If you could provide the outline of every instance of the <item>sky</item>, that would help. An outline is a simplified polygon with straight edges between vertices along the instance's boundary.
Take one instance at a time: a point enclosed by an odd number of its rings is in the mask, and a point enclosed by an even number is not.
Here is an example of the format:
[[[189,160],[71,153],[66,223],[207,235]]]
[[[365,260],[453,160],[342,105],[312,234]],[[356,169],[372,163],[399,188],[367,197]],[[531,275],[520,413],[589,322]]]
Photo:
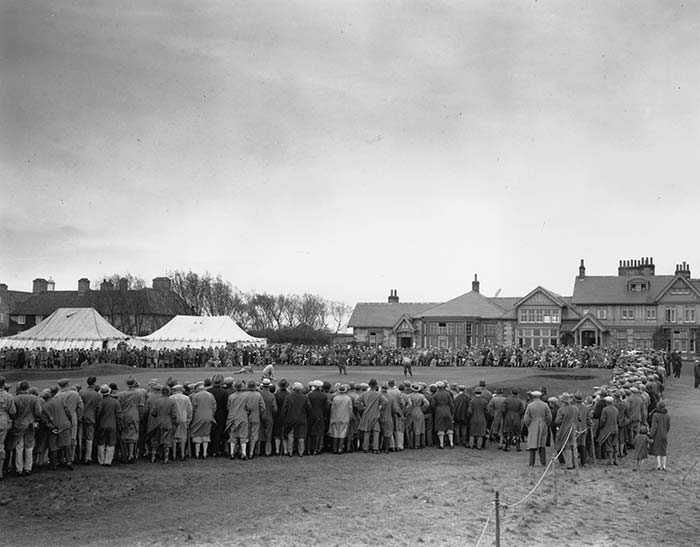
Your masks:
[[[384,301],[393,288],[403,301],[444,301],[468,291],[477,272],[485,295],[523,296],[538,285],[569,296],[582,258],[590,275],[615,275],[619,260],[653,256],[658,274],[669,274],[684,260],[700,272],[700,249],[696,244],[700,206],[700,3],[674,1],[366,1],[91,0],[56,3],[48,0],[0,0],[0,280],[14,290],[31,290],[31,279],[53,277],[57,290],[77,289],[77,279],[129,272],[149,280],[175,269],[220,274],[241,290],[275,293],[312,293],[343,302]]]

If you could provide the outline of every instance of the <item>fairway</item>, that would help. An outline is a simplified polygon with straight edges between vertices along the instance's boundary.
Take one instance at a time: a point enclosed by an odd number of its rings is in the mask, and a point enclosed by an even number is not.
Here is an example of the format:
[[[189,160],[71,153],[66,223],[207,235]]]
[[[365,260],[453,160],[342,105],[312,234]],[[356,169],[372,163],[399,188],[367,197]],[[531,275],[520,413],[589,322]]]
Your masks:
[[[441,380],[470,387],[477,386],[480,380],[484,380],[489,388],[501,387],[508,388],[513,387],[530,390],[546,387],[549,394],[580,390],[584,395],[592,392],[592,387],[606,383],[610,376],[610,370],[588,368],[559,369],[484,367],[413,367],[413,376],[406,379],[429,384]],[[239,368],[144,369],[108,364],[96,364],[81,370],[30,370],[6,371],[5,376],[11,384],[26,378],[35,386],[42,388],[54,385],[57,379],[67,377],[73,384],[86,385],[87,376],[97,376],[97,384],[116,383],[120,389],[125,389],[125,379],[132,374],[143,387],[153,378],[164,384],[170,376],[181,383],[194,382],[218,374],[244,380],[260,380],[260,368],[249,374],[234,374]],[[332,383],[365,382],[374,377],[379,383],[394,378],[397,382],[405,380],[402,367],[348,367],[348,374],[340,376],[337,367],[320,367],[280,366],[275,368],[275,379],[286,378],[289,382],[298,381],[305,383],[314,380],[326,380]]]

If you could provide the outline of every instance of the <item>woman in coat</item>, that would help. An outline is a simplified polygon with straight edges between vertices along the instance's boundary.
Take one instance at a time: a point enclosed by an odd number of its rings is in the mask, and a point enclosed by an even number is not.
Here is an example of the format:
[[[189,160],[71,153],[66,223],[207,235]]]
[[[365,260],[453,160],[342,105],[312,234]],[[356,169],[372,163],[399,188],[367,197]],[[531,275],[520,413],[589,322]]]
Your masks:
[[[546,444],[549,427],[552,422],[552,414],[549,405],[541,400],[541,392],[535,391],[531,394],[533,398],[525,410],[523,421],[524,425],[528,428],[527,447],[529,454],[529,465],[534,467],[535,459],[535,453],[539,451],[539,457],[541,465],[546,465]]]
[[[438,437],[440,450],[444,448],[444,441],[445,433],[447,433],[450,448],[454,448],[453,429],[454,403],[452,395],[445,388],[445,383],[441,381],[437,381],[437,392],[434,394],[432,403],[434,419],[434,427]]]
[[[101,385],[99,393],[103,398],[97,412],[96,417],[97,458],[100,465],[111,466],[114,455],[117,438],[117,434],[121,427],[123,416],[121,407],[117,399],[112,396],[112,391],[108,385]]]
[[[666,471],[666,460],[667,452],[668,432],[670,429],[670,419],[666,407],[665,402],[662,400],[657,403],[656,410],[653,414],[651,423],[650,436],[653,442],[651,454],[657,456],[657,470],[661,470]]]

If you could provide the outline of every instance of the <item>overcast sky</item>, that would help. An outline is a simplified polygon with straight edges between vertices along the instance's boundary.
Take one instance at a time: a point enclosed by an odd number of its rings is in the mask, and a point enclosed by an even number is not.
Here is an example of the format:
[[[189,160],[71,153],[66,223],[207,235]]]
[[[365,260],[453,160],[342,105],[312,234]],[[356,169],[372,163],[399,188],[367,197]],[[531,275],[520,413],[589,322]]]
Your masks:
[[[173,268],[218,273],[241,289],[283,293],[310,292],[349,303],[383,300],[394,287],[403,301],[443,301],[470,290],[476,272],[486,295],[522,296],[539,284],[563,295],[571,294],[580,258],[585,258],[589,274],[616,274],[618,260],[654,256],[658,273],[673,273],[674,265],[686,259],[700,276],[700,99],[700,3],[673,1],[592,1],[262,2],[198,0],[88,0],[82,1],[0,0],[0,281],[17,290],[31,290],[32,278],[53,276],[57,289],[76,289],[78,278],[128,271],[149,280]]]

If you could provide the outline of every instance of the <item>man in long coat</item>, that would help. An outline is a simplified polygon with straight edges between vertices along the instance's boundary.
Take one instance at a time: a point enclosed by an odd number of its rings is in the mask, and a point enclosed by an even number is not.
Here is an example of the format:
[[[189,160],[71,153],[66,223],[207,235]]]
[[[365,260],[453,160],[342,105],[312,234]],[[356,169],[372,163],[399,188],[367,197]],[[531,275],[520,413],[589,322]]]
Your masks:
[[[160,388],[160,396],[152,399],[149,405],[149,412],[150,416],[147,435],[150,442],[151,452],[151,462],[155,462],[159,451],[162,449],[163,455],[163,464],[171,463],[170,454],[170,450],[172,446],[174,429],[178,418],[175,403],[170,397],[170,389],[167,385]]]
[[[549,405],[541,400],[542,392],[533,390],[532,395],[533,399],[526,407],[523,419],[523,423],[528,429],[527,448],[529,452],[529,465],[534,467],[536,453],[539,452],[539,460],[542,465],[546,465],[546,446],[547,436],[552,419],[552,414]]]
[[[348,390],[348,386],[344,384],[339,387],[331,402],[330,415],[330,435],[332,439],[332,449],[333,453],[338,454],[343,452],[345,442],[347,438],[349,424],[353,416],[353,399],[347,394]]]
[[[246,410],[248,414],[248,458],[251,459],[255,457],[256,451],[256,447],[258,442],[262,417],[266,412],[265,402],[257,387],[257,383],[253,380],[247,381],[247,391],[244,392],[246,404]]]
[[[298,453],[301,458],[304,455],[305,447],[305,440],[307,432],[307,416],[311,406],[308,397],[303,391],[303,386],[300,382],[295,382],[292,387],[292,391],[285,399],[281,414],[281,418],[284,423],[284,433],[287,438],[287,455],[291,457],[293,455],[294,441],[296,438]]]
[[[65,463],[68,468],[73,470],[73,462],[70,460],[71,434],[72,429],[71,424],[72,415],[64,400],[55,396],[58,392],[58,388],[54,387],[50,391],[49,397],[42,406],[42,414],[41,419],[47,428],[49,433],[48,438],[49,456],[51,469],[54,471],[59,463]]]
[[[326,432],[325,423],[325,416],[330,407],[330,402],[327,395],[321,389],[322,385],[322,381],[313,381],[311,384],[311,391],[307,394],[311,407],[308,416],[308,433],[310,440],[309,452],[316,455],[321,453],[323,439]]]
[[[178,384],[173,387],[173,392],[170,398],[174,401],[177,416],[177,420],[173,436],[174,440],[173,459],[177,459],[179,447],[181,461],[185,460],[187,446],[189,435],[189,427],[192,417],[192,404],[190,398],[184,394],[184,385]]]
[[[458,393],[454,400],[454,424],[456,435],[455,441],[457,445],[465,447],[468,446],[469,437],[468,432],[468,419],[469,399],[466,393],[466,386],[462,385],[458,385]]]
[[[382,408],[388,404],[388,400],[378,391],[377,380],[371,379],[369,383],[369,389],[363,393],[357,401],[357,403],[362,413],[359,424],[359,430],[363,432],[363,443],[362,448],[364,452],[368,452],[370,444],[370,433],[372,436],[372,447],[374,453],[379,453],[380,420]]]
[[[103,398],[96,415],[96,428],[97,448],[98,464],[109,467],[112,463],[114,455],[118,432],[122,424],[123,414],[118,400],[112,396],[112,392],[108,385],[104,385],[100,387],[100,394]]]
[[[146,399],[146,392],[138,387],[137,381],[133,377],[129,377],[126,382],[127,390],[120,392],[117,397],[122,413],[122,427],[120,432],[121,440],[124,444],[126,450],[125,459],[127,463],[134,463],[136,458],[136,446],[139,439],[141,418],[144,412]]]
[[[71,415],[71,443],[67,456],[71,463],[75,461],[75,451],[77,443],[78,429],[79,424],[82,420],[84,407],[82,399],[79,393],[70,387],[68,379],[62,379],[58,381],[59,390],[56,397],[63,400]]]
[[[18,475],[26,476],[31,473],[33,465],[33,454],[35,442],[34,423],[39,422],[41,414],[41,405],[38,396],[29,393],[29,383],[25,380],[18,384],[18,392],[14,399],[16,411],[11,431],[12,447],[14,451],[15,463],[15,469]]]
[[[227,403],[229,394],[223,385],[224,379],[222,374],[217,374],[212,377],[213,385],[208,391],[215,397],[216,405],[215,424],[211,433],[211,447],[213,456],[220,456],[226,452],[225,447],[226,440],[225,435],[227,420]]]
[[[206,458],[211,436],[212,425],[215,424],[215,415],[217,408],[216,400],[213,394],[206,390],[203,382],[196,383],[195,392],[190,397],[192,404],[192,420],[190,424],[190,434],[194,447],[194,459]]]
[[[95,386],[96,378],[93,376],[88,379],[86,388],[81,390],[80,395],[83,402],[83,414],[81,440],[81,451],[80,458],[86,464],[90,464],[92,461],[93,445],[95,436],[96,416],[100,405],[101,405],[102,397]]]
[[[454,401],[452,396],[445,388],[445,383],[439,380],[436,385],[437,389],[432,401],[434,420],[434,427],[438,437],[440,450],[444,448],[444,441],[445,433],[447,433],[450,448],[454,448],[454,438],[453,433]]]
[[[509,448],[515,440],[516,451],[521,451],[520,442],[522,430],[522,418],[524,411],[524,403],[518,396],[518,391],[514,388],[505,400],[503,404],[503,432],[505,439],[504,451],[509,451]]]
[[[606,405],[602,410],[599,424],[597,441],[601,448],[601,454],[604,458],[607,454],[608,465],[617,465],[617,455],[618,411],[614,404],[614,398],[611,396],[607,396],[603,399]]]
[[[560,398],[561,404],[556,417],[555,423],[558,428],[556,438],[555,449],[558,453],[562,452],[567,469],[574,469],[576,466],[576,439],[578,423],[578,413],[576,408],[572,405],[573,399],[568,393],[564,393]]]
[[[269,457],[272,453],[272,444],[274,420],[278,410],[275,394],[271,392],[272,381],[268,378],[264,378],[261,383],[261,389],[260,393],[265,403],[265,411],[261,418],[260,441],[263,445],[260,451]]]
[[[469,423],[470,445],[472,449],[483,449],[486,445],[487,436],[488,406],[489,400],[483,396],[483,389],[479,387],[474,391],[475,395],[470,402],[468,411]],[[481,446],[479,446],[479,439],[481,439]]]

